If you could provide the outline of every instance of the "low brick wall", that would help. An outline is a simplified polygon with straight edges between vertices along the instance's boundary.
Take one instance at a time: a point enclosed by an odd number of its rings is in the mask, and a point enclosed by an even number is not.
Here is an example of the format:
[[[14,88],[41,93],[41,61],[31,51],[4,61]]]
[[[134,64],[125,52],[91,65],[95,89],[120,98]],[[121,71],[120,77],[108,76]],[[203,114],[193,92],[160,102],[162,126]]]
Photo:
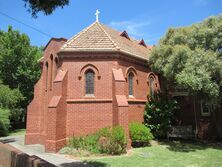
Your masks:
[[[40,158],[36,156],[30,156],[11,146],[7,144],[4,144],[0,142],[0,167],[55,167],[55,165],[53,165]]]

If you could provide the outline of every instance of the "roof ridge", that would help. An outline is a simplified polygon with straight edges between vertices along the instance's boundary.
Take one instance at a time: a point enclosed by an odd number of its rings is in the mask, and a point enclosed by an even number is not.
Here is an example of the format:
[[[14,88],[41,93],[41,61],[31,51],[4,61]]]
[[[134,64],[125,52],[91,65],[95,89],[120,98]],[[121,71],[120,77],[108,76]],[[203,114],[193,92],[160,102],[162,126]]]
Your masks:
[[[109,34],[109,33],[106,32],[106,31],[103,27],[101,23],[98,23],[99,26],[108,37],[112,43],[115,48],[119,50],[120,49],[117,44],[112,38]]]
[[[61,48],[62,49],[63,49],[67,46],[70,44],[68,43],[70,43],[76,39],[81,35],[89,30],[93,25],[97,23],[98,22],[95,22],[93,23],[89,26],[84,29],[77,34],[71,37]]]

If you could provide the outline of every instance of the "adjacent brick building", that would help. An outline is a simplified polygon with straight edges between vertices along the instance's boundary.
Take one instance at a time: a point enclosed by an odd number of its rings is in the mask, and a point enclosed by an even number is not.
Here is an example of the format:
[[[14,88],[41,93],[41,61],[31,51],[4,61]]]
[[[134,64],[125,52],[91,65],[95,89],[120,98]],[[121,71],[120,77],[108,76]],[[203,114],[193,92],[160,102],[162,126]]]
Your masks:
[[[44,49],[44,55],[40,61],[42,69],[41,77],[35,86],[34,91],[34,98],[28,107],[27,121],[26,144],[35,144],[37,143],[45,145],[46,151],[56,152],[64,145],[69,137],[89,134],[94,132],[101,128],[109,126],[119,125],[123,126],[128,136],[128,123],[134,121],[143,122],[143,118],[144,106],[147,100],[147,96],[152,89],[158,89],[158,78],[150,69],[147,62],[151,47],[146,45],[143,40],[139,41],[133,39],[129,37],[126,31],[121,33],[106,26],[98,22],[96,22],[91,25],[69,40],[63,39],[52,38]]]

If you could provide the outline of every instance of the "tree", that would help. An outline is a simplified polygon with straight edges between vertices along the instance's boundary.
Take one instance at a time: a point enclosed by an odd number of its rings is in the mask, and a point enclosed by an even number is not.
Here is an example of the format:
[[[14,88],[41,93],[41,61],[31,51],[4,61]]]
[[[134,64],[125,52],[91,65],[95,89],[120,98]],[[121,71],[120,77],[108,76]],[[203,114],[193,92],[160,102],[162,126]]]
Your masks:
[[[0,83],[0,136],[8,135],[7,134],[8,131],[11,123],[12,127],[15,123],[19,121],[22,114],[23,109],[21,108],[20,108],[19,104],[23,99],[23,97],[19,89],[11,89],[7,86],[2,84],[1,80]]]
[[[168,97],[168,95],[162,92],[156,92],[155,94],[149,97],[148,96],[148,101],[146,104],[145,110],[144,113],[144,122],[147,127],[151,129],[151,131],[155,138],[165,138],[167,135],[167,133],[170,129],[172,125],[175,120],[175,115],[178,111],[179,108],[178,105],[177,101],[172,99]]]
[[[222,51],[221,53],[222,45],[222,16],[215,17],[211,17],[200,23],[198,23],[188,27],[176,28],[174,29],[170,28],[164,37],[160,40],[159,44],[153,49],[150,60],[151,61],[153,70],[158,72],[166,78],[177,85],[181,86],[189,91],[191,95],[195,96],[201,99],[206,100],[207,98],[207,102],[216,104],[220,99],[221,95],[222,79]]]
[[[3,85],[8,85],[8,88],[4,87],[4,90],[8,89],[15,89],[16,91],[21,93],[22,98],[20,99],[19,103],[16,103],[16,107],[12,108],[22,109],[22,115],[21,119],[23,119],[25,115],[26,108],[28,104],[32,98],[33,94],[33,87],[40,75],[40,67],[38,61],[42,54],[42,50],[40,48],[30,45],[30,41],[27,35],[22,34],[18,31],[13,30],[12,27],[9,27],[7,32],[0,31],[0,51],[1,49],[0,56],[0,79]],[[20,96],[19,93],[15,94],[15,96]],[[11,109],[10,105],[5,107]],[[5,99],[1,99],[0,104]],[[4,97],[7,97],[6,92]],[[8,97],[11,98],[12,96]]]
[[[67,5],[69,4],[69,0],[23,0],[25,3],[25,7],[27,7],[29,12],[31,13],[33,17],[37,17],[37,13],[41,11],[46,15],[48,15],[52,14],[53,11],[58,7],[62,7],[62,8]]]
[[[10,117],[10,111],[7,109],[0,108],[0,136],[5,136],[9,133],[8,132],[10,125],[9,115]]]
[[[185,89],[189,92],[190,96],[194,98],[194,104],[199,101],[204,101],[210,107],[216,122],[216,117],[214,111],[220,108],[222,97],[222,15],[215,17],[211,17],[207,19],[200,23],[195,24],[188,27],[175,28],[171,28],[167,31],[166,35],[162,38],[157,46],[153,50],[150,59],[152,66],[153,70],[161,74],[168,81]],[[197,131],[197,124],[196,129]],[[194,109],[195,112],[195,106]]]

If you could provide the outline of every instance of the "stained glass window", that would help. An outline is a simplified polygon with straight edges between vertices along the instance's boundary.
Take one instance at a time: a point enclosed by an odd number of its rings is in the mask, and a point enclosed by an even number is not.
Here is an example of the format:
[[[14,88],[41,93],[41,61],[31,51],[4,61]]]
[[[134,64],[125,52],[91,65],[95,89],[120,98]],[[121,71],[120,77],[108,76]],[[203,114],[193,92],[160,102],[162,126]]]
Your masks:
[[[155,87],[155,85],[153,77],[149,77],[149,82],[150,94],[151,96],[154,95]]]
[[[129,89],[128,92],[129,90],[129,95],[133,95],[133,81],[134,75],[131,71],[128,76],[128,79]]]
[[[85,80],[86,84],[85,82],[86,89],[84,90],[86,90],[86,94],[91,95],[95,94],[94,93],[94,72],[92,70],[88,70],[87,72],[86,70],[85,76]]]

